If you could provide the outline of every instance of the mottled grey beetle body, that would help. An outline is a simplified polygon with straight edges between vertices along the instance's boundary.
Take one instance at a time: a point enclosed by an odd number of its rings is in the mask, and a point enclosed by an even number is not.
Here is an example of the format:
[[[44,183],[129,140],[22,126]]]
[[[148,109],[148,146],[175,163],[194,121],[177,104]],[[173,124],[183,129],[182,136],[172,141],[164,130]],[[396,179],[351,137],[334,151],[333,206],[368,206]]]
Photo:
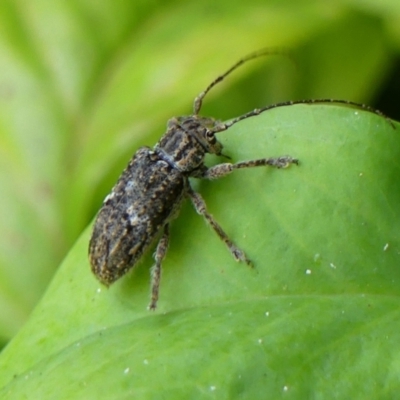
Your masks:
[[[204,168],[203,161],[206,152],[219,153],[222,146],[211,136],[211,144],[207,140],[207,126],[213,127],[214,121],[208,118],[194,117],[181,117],[180,119],[174,118],[168,122],[168,130],[153,150],[147,147],[140,148],[136,153],[112,190],[104,201],[103,206],[97,216],[89,248],[90,259],[93,271],[100,281],[107,285],[113,283],[135,265],[165,225],[176,215],[189,186],[188,176],[194,176]]]
[[[216,140],[215,133],[227,129],[226,125],[217,122],[213,119],[194,115],[169,119],[167,131],[153,149],[142,147],[136,153],[112,190],[105,200],[97,216],[89,246],[89,254],[92,270],[99,280],[106,285],[110,285],[122,276],[139,261],[144,253],[164,228],[164,233],[158,244],[155,255],[156,263],[152,270],[152,297],[149,309],[156,309],[161,269],[161,262],[165,255],[169,237],[169,223],[177,213],[184,198],[189,197],[198,213],[204,216],[218,235],[226,244],[236,260],[251,264],[245,253],[234,244],[214,219],[206,210],[205,204],[200,195],[192,190],[189,181],[189,177],[212,179],[227,175],[235,169],[240,168],[268,165],[283,167],[298,161],[288,156],[275,159],[262,159],[233,164],[227,163],[208,168],[204,164],[205,153],[221,155],[222,144]]]
[[[90,256],[93,272],[104,284],[109,285],[127,272],[129,268],[137,263],[158,233],[171,219],[182,202],[185,189],[186,178],[162,159],[153,151],[146,147],[139,149],[120,178],[110,194],[106,199],[97,217],[90,243]]]
[[[253,160],[235,163],[223,163],[209,168],[203,164],[206,153],[221,155],[222,146],[214,136],[240,121],[274,108],[298,104],[323,103],[341,103],[356,106],[377,114],[382,115],[378,110],[349,101],[328,99],[291,101],[272,105],[251,111],[226,123],[220,123],[213,119],[199,116],[202,101],[211,88],[221,81],[235,69],[247,61],[272,52],[268,50],[262,50],[243,58],[215,80],[194,100],[194,115],[169,119],[167,131],[153,149],[144,146],[138,150],[106,199],[96,218],[92,235],[89,245],[89,256],[93,272],[100,281],[108,286],[118,279],[138,263],[143,254],[157,237],[161,234],[154,256],[155,264],[151,271],[152,276],[150,309],[155,309],[157,304],[162,262],[167,250],[169,238],[169,223],[176,215],[185,197],[189,198],[198,213],[202,215],[226,245],[236,260],[252,265],[246,254],[235,245],[221,227],[207,211],[205,203],[199,193],[194,192],[189,183],[189,177],[208,179],[221,178],[237,169],[262,166],[271,166],[282,168],[299,161],[289,156]]]

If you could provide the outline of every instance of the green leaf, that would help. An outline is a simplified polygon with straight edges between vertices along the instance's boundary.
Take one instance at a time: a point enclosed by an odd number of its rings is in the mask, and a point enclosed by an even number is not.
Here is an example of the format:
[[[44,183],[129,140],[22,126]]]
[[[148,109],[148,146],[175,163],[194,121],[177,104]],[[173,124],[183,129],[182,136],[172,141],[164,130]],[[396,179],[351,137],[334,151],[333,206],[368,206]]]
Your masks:
[[[220,240],[187,203],[172,226],[170,248],[164,263],[158,310],[153,313],[146,310],[149,299],[149,268],[152,264],[151,253],[129,274],[106,291],[90,273],[87,252],[90,229],[86,230],[69,254],[29,322],[4,351],[0,358],[0,398],[5,399],[171,398],[266,399],[286,395],[293,399],[316,398],[394,398],[398,392],[400,337],[399,309],[400,275],[400,240],[397,223],[400,219],[399,123],[395,130],[388,121],[374,114],[346,107],[302,105],[276,109],[241,122],[219,136],[225,147],[224,152],[235,161],[288,154],[300,158],[300,165],[283,170],[260,168],[237,171],[224,179],[194,184],[206,200],[209,210],[234,240],[254,262],[255,269],[236,263]]]
[[[263,47],[292,48],[295,52],[296,67],[286,60],[278,57],[256,61],[237,72],[211,93],[204,105],[204,113],[223,119],[231,118],[252,108],[282,100],[310,97],[339,97],[368,103],[389,65],[390,45],[400,37],[393,0],[382,3],[358,0],[323,3],[316,1],[256,1],[251,4],[205,0],[201,2],[169,1],[82,0],[69,2],[58,0],[29,2],[29,6],[12,0],[2,0],[0,4],[0,178],[0,346],[12,337],[25,322],[34,306],[42,296],[58,265],[91,219],[100,202],[135,149],[140,145],[155,143],[169,117],[190,112],[192,99],[213,79],[243,55]],[[365,7],[378,11],[382,18],[365,11]]]

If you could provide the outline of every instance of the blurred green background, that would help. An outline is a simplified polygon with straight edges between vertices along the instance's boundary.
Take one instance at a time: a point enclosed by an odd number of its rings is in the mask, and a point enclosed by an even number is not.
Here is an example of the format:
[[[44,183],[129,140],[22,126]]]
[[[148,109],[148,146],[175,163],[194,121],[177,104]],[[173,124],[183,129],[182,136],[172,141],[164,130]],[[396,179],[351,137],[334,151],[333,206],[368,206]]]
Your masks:
[[[193,98],[218,75],[247,53],[265,47],[280,47],[292,49],[294,64],[285,57],[274,57],[253,62],[233,75],[211,93],[204,104],[203,113],[224,120],[269,103],[305,98],[340,98],[374,105],[398,120],[399,94],[393,89],[399,84],[400,4],[397,0],[336,0],[327,2],[306,0],[256,1],[237,3],[229,1],[177,1],[75,0],[71,1],[47,0],[2,0],[0,4],[0,257],[0,345],[4,345],[21,327],[44,292],[58,266],[82,231],[92,219],[102,200],[137,147],[144,144],[153,145],[164,130],[167,119],[172,116],[191,113]]]

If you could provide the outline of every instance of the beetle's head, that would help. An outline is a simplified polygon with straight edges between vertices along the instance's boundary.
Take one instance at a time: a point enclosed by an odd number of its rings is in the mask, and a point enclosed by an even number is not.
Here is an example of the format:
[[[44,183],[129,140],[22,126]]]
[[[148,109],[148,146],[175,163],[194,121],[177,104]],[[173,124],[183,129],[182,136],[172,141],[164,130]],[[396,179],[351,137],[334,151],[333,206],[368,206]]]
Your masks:
[[[177,129],[183,130],[189,139],[194,139],[199,144],[200,144],[205,153],[220,155],[223,147],[221,143],[216,138],[215,134],[221,130],[220,126],[222,126],[220,122],[212,118],[204,117],[194,115],[192,116],[186,116],[170,119],[168,122],[168,129]]]
[[[192,171],[198,168],[203,164],[205,153],[220,155],[223,147],[221,143],[216,139],[215,134],[224,129],[224,125],[211,118],[200,117],[196,115],[191,116],[184,116],[171,118],[168,122],[167,127],[167,131],[156,145],[155,148],[162,152],[165,158],[176,168],[181,171]]]

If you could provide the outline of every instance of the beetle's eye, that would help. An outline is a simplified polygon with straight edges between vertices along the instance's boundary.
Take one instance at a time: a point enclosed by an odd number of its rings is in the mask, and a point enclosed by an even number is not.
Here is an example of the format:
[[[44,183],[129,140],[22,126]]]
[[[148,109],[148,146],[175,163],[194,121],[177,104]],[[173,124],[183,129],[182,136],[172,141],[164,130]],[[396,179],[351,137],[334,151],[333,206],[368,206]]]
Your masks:
[[[217,141],[216,140],[214,132],[210,131],[207,131],[206,134],[207,140],[212,144],[213,144]]]

